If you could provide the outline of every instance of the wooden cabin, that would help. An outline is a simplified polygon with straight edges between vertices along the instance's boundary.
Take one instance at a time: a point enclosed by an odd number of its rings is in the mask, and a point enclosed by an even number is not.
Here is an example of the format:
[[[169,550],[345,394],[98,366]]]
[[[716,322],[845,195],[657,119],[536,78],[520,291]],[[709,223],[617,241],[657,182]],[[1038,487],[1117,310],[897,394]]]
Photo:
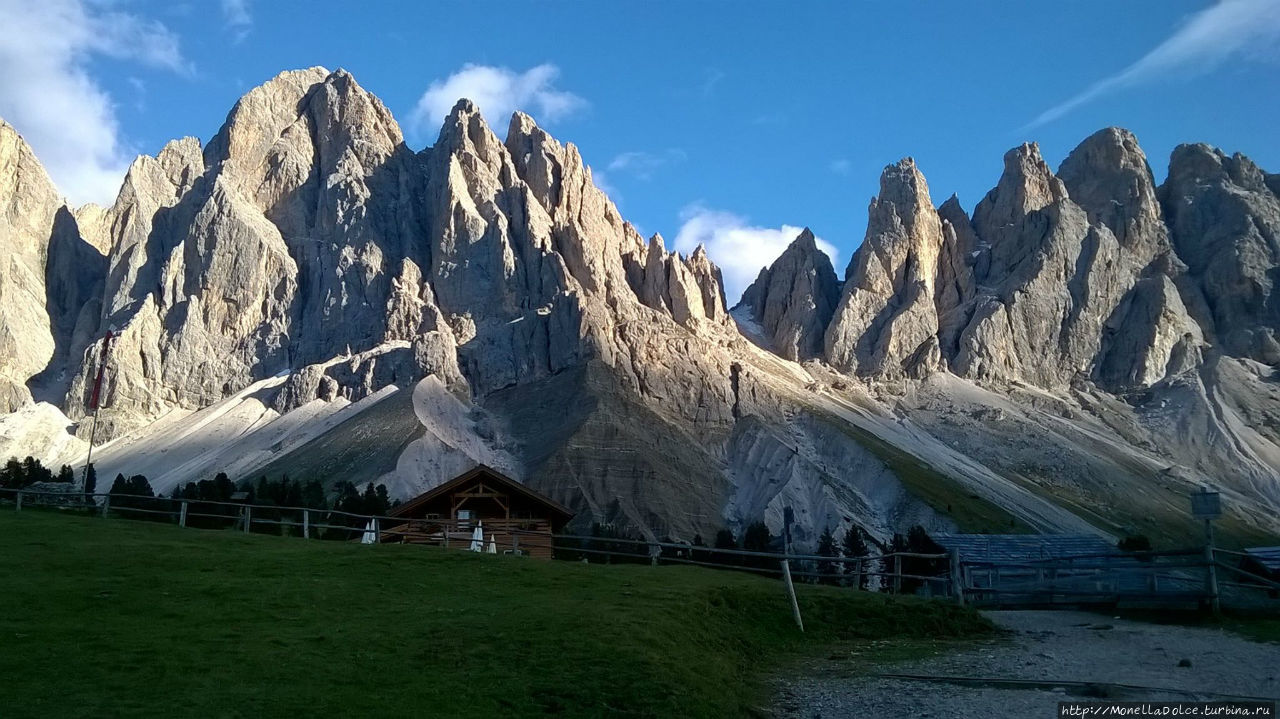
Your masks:
[[[491,546],[499,554],[518,554],[550,559],[552,555],[552,535],[560,532],[574,514],[571,510],[488,466],[481,465],[393,508],[388,516],[405,520],[403,524],[384,528],[381,537],[382,542],[428,544],[463,549],[472,548],[476,527],[483,532],[483,551],[490,551]]]

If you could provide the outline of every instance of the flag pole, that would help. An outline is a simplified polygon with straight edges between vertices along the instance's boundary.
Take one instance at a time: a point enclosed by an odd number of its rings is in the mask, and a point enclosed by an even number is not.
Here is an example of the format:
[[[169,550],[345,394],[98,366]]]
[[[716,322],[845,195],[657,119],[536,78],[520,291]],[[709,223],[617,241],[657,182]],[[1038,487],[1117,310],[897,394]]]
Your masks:
[[[101,386],[104,378],[108,355],[113,335],[109,329],[104,336],[100,357],[99,365],[95,380],[91,397],[90,406],[92,413],[91,427],[86,462],[83,472],[82,486],[87,485],[89,470],[92,464],[92,454],[94,446],[100,401]]]

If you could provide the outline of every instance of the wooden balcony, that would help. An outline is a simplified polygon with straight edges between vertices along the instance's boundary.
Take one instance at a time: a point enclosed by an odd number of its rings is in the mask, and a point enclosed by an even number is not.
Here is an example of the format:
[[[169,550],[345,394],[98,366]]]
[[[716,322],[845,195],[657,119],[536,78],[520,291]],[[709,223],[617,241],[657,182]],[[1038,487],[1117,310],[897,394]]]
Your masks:
[[[488,551],[491,540],[499,553],[518,554],[551,559],[552,523],[545,519],[525,519],[481,518],[468,520],[430,519],[412,519],[396,526],[383,529],[379,540],[388,543],[425,544],[466,550],[470,549],[475,527],[479,525],[483,533],[484,551]]]

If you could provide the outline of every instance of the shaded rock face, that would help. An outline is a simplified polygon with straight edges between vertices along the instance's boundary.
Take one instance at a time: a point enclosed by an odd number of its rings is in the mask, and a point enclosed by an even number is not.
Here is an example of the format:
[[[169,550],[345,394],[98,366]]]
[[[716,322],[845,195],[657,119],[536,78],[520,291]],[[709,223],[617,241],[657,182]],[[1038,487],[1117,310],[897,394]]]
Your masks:
[[[0,365],[0,412],[10,412],[32,401],[26,385],[28,379],[42,370],[55,352],[48,311],[45,306],[45,259],[54,216],[61,202],[53,185],[27,144],[12,126],[0,121],[0,356],[5,360]]]
[[[1276,294],[1277,267],[1280,263],[1280,198],[1266,175],[1250,159],[1238,154],[1230,157],[1205,145],[1181,145],[1173,151],[1168,178],[1159,193],[1178,256],[1186,266],[1186,291],[1193,296],[1188,305],[1211,341],[1229,355],[1247,357],[1268,364],[1280,362],[1276,333],[1280,323],[1280,308]]]
[[[91,338],[96,325],[106,260],[97,245],[83,237],[75,214],[66,206],[26,142],[11,126],[0,120],[0,359],[0,413],[12,412],[35,399],[60,401],[68,382],[66,368],[69,357],[78,357]],[[100,230],[101,214],[90,220]]]
[[[787,359],[796,360],[810,359],[822,356],[824,335],[840,297],[840,286],[829,258],[817,247],[813,233],[807,227],[771,266],[763,269],[758,278],[746,289],[738,306],[749,309],[752,319],[760,324],[765,332],[769,348]]]

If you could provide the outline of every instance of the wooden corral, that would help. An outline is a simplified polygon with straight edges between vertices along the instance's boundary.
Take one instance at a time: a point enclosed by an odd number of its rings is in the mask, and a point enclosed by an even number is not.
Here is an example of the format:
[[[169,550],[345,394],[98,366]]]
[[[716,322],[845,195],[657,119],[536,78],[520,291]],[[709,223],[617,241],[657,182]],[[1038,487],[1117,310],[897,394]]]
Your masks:
[[[390,517],[405,519],[403,524],[384,528],[381,538],[383,542],[429,544],[462,549],[471,548],[476,527],[482,529],[484,551],[493,545],[498,553],[515,553],[543,558],[552,558],[552,535],[560,532],[574,514],[571,510],[485,465],[481,465],[396,507],[389,512]]]

